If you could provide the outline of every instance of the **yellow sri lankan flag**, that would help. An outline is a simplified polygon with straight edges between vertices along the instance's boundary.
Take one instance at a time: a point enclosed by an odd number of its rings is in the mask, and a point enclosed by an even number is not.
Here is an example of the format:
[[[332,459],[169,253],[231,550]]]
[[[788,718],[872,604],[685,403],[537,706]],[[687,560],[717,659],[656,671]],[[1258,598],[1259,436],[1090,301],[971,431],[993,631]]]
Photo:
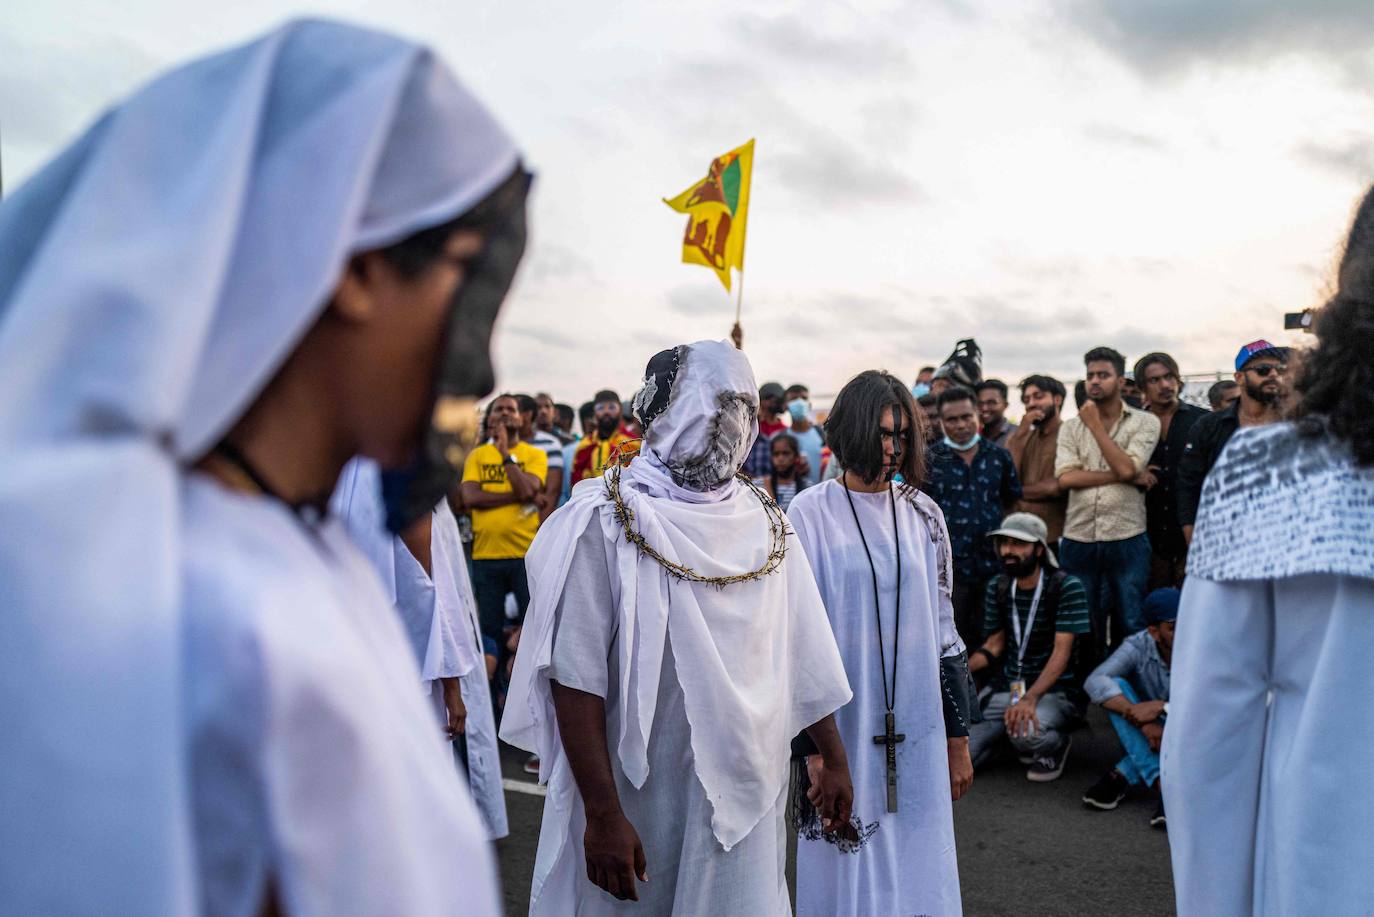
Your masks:
[[[707,176],[674,198],[663,200],[668,206],[689,216],[683,240],[682,262],[712,267],[728,292],[731,288],[731,268],[743,271],[754,139],[714,159],[709,168]]]

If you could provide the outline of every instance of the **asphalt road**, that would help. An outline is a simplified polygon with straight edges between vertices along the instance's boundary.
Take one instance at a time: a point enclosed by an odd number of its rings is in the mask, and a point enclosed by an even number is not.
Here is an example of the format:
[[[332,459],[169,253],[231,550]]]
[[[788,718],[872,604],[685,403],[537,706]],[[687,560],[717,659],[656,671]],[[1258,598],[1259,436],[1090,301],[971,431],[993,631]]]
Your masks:
[[[1148,827],[1155,803],[1148,795],[1130,796],[1112,813],[1085,809],[1081,801],[1082,792],[1122,755],[1113,732],[1101,710],[1092,711],[1087,727],[1076,732],[1070,759],[1061,779],[1046,785],[1026,781],[1023,768],[1009,755],[977,772],[971,793],[955,805],[955,822],[964,913],[970,917],[1161,917],[1174,914],[1172,877],[1166,832]],[[543,798],[537,795],[508,790],[506,795],[511,834],[497,845],[508,915],[526,915]],[[524,756],[511,748],[504,748],[505,777],[528,786],[533,779],[520,771]]]

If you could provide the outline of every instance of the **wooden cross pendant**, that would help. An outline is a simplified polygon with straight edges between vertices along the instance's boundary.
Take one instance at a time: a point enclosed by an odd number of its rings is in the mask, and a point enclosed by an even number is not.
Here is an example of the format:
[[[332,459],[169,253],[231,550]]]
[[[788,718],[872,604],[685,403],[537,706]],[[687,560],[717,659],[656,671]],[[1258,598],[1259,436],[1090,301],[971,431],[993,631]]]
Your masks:
[[[893,713],[889,711],[885,716],[885,734],[872,737],[875,745],[886,744],[886,768],[887,812],[898,812],[897,791],[896,756],[896,744],[905,741],[905,734],[895,733],[895,718]]]

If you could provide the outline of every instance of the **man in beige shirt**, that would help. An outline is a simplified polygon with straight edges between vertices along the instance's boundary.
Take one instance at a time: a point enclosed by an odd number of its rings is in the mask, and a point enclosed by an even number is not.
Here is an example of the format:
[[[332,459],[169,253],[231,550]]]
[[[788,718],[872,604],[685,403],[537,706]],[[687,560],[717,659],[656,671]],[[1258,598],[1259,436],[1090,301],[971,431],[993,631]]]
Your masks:
[[[1055,463],[1059,486],[1069,495],[1060,558],[1063,569],[1081,580],[1087,593],[1094,640],[1093,650],[1079,665],[1095,664],[1124,638],[1145,628],[1142,606],[1149,574],[1151,551],[1146,531],[1145,491],[1156,483],[1146,465],[1160,437],[1160,422],[1152,414],[1126,406],[1121,397],[1125,358],[1112,348],[1098,347],[1085,354],[1087,401],[1074,419],[1064,422],[1060,429]],[[1112,607],[1110,634],[1108,628],[1108,608],[1102,600],[1105,592]]]

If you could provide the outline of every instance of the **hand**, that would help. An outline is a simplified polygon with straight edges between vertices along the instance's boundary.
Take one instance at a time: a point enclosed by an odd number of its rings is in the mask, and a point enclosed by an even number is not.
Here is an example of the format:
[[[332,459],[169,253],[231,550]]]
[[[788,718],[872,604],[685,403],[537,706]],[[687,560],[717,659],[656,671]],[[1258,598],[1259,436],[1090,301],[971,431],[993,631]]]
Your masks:
[[[817,755],[808,756],[808,775],[812,783],[807,795],[808,799],[819,813],[824,831],[831,832],[848,826],[852,814],[853,788],[847,762],[840,762],[833,765]]]
[[[1148,723],[1141,727],[1142,732],[1148,741],[1152,751],[1158,752],[1161,747],[1164,726],[1157,722]]]
[[[742,349],[742,344],[743,334],[742,327],[738,322],[733,325],[730,335],[732,341],[737,349]]]
[[[1036,700],[1032,695],[1028,694],[1017,703],[1008,708],[1004,715],[1004,721],[1008,734],[1014,738],[1021,738],[1033,736],[1039,732],[1040,728],[1036,711]]]
[[[1134,484],[1147,490],[1153,487],[1158,483],[1158,479],[1151,469],[1146,469],[1139,472],[1133,480]]]
[[[969,752],[969,741],[967,736],[947,739],[947,748],[952,798],[956,802],[968,791],[973,781],[974,772]]]
[[[1155,700],[1137,703],[1130,706],[1125,713],[1125,718],[1130,724],[1139,728],[1156,721],[1162,713],[1164,704],[1163,700]]]
[[[635,830],[623,813],[618,810],[613,814],[599,817],[588,815],[584,841],[584,851],[588,880],[620,900],[638,900],[635,878],[648,882],[647,868],[643,848]]]
[[[1082,422],[1086,426],[1091,430],[1096,429],[1101,429],[1102,425],[1102,420],[1096,402],[1089,400],[1080,408],[1077,415]]]
[[[454,677],[440,679],[444,706],[447,714],[446,735],[451,740],[465,732],[466,708],[461,695],[460,679]]]
[[[504,423],[495,423],[492,429],[492,436],[493,444],[503,458],[509,455],[510,447],[510,436],[509,429]]]
[[[1043,410],[1039,408],[1027,408],[1024,413],[1022,423],[1018,425],[1017,430],[1012,434],[1012,438],[1024,439],[1028,438],[1033,429],[1043,422],[1045,415]]]

